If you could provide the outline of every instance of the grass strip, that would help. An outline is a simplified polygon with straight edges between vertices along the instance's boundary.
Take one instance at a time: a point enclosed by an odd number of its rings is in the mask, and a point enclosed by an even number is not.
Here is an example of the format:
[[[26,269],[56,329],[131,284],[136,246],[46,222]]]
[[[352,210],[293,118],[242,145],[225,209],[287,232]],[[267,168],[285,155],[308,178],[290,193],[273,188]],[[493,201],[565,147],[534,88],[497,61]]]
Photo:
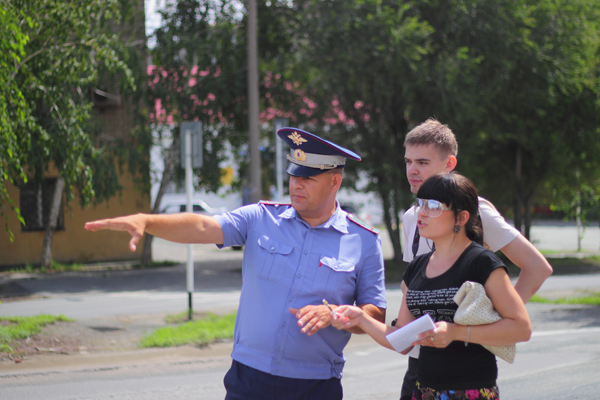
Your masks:
[[[13,340],[24,339],[41,332],[42,328],[58,321],[71,322],[74,320],[61,314],[59,316],[44,314],[26,317],[22,316],[16,316],[0,317],[0,350],[8,353],[12,353],[12,349],[10,345]]]
[[[572,297],[565,297],[553,300],[542,297],[538,295],[533,296],[530,301],[535,303],[558,304],[583,305],[600,305],[600,293],[588,293],[582,296]]]
[[[140,339],[140,345],[143,347],[166,347],[193,344],[204,345],[219,339],[229,339],[233,337],[236,313],[222,315],[217,315],[209,313],[201,319],[189,321],[179,324],[175,326],[160,328]]]
[[[28,264],[7,269],[3,272],[16,273],[37,273],[41,274],[51,272],[75,272],[101,270],[122,269],[144,269],[153,268],[170,267],[182,264],[174,261],[168,261],[152,262],[146,265],[137,264],[125,264],[121,265],[108,262],[104,264],[100,263],[94,264],[72,263],[62,263],[51,261],[51,265],[49,269],[47,269],[38,264]]]

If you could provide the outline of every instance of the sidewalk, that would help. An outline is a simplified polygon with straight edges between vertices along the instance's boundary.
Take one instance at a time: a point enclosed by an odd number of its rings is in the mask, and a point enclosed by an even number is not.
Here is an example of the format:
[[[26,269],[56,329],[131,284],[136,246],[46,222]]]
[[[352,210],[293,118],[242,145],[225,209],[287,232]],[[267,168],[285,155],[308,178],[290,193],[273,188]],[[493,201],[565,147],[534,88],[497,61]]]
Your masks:
[[[32,341],[29,346],[41,348],[38,353],[25,356],[17,362],[6,357],[0,359],[0,377],[18,374],[43,374],[67,371],[113,368],[151,364],[177,363],[224,358],[229,362],[232,342],[217,343],[202,347],[190,345],[177,347],[144,349],[137,346],[137,342],[147,333],[167,325],[164,318],[173,311],[160,308],[167,303],[164,299],[175,294],[182,299],[175,310],[184,311],[187,305],[186,296],[185,265],[147,269],[128,269],[127,262],[114,265],[94,266],[87,271],[46,274],[0,274],[0,290],[13,296],[24,296],[19,298],[3,299],[0,305],[0,315],[35,315],[40,313],[40,309],[35,309],[33,314],[6,312],[17,306],[46,303],[53,304],[58,300],[77,305],[80,299],[93,299],[96,306],[75,316],[75,322],[70,323],[64,322],[48,325],[43,331],[44,340]],[[241,260],[244,252],[227,250],[213,252],[212,248],[206,248],[199,256],[204,261],[195,263],[195,286],[194,300],[209,298],[216,299],[207,306],[215,312],[230,312],[237,309],[237,300],[223,300],[223,294],[234,293],[226,297],[234,297],[241,287]],[[113,307],[103,307],[106,296],[114,301],[114,296],[130,303],[140,303],[144,300],[131,297],[136,293],[156,297],[156,302],[151,304],[153,312],[144,311],[123,315],[116,315]],[[65,312],[61,309],[48,314],[59,314]]]
[[[77,372],[94,371],[151,365],[191,363],[205,363],[218,361],[225,362],[230,362],[230,356],[232,349],[232,341],[216,343],[202,348],[190,345],[166,348],[141,349],[113,352],[107,351],[95,353],[83,352],[76,354],[37,354],[25,357],[20,362],[4,359],[0,361],[0,379],[4,377],[28,375],[42,375],[69,372]]]

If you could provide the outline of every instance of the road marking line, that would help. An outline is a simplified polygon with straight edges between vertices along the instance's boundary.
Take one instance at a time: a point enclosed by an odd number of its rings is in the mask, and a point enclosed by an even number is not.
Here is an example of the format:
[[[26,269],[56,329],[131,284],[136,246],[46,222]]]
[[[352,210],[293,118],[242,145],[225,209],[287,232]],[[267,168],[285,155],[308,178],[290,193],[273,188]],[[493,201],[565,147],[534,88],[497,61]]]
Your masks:
[[[589,328],[569,329],[565,330],[543,331],[532,332],[532,337],[548,336],[559,335],[572,334],[576,334],[591,333],[600,332],[600,327],[596,327],[594,328]]]

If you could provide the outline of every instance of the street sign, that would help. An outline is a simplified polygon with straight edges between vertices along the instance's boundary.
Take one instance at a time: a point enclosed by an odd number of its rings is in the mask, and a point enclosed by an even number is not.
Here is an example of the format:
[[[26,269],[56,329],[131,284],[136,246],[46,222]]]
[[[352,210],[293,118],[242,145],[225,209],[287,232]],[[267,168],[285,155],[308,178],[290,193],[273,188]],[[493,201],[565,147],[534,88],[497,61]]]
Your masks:
[[[202,167],[203,159],[202,126],[200,121],[193,121],[191,122],[182,122],[180,127],[181,139],[181,168],[186,168],[185,159],[185,142],[186,144],[185,136],[188,131],[190,132],[192,140],[192,168],[198,168]]]

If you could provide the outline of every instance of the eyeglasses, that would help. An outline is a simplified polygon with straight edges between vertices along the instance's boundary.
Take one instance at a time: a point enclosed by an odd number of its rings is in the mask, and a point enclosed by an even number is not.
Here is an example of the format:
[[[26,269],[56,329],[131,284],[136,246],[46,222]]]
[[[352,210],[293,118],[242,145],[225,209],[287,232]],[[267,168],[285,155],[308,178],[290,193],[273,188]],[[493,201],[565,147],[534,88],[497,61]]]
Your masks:
[[[439,201],[430,199],[422,199],[418,198],[416,201],[416,206],[419,208],[423,208],[424,212],[430,217],[436,218],[440,216],[444,210],[451,210],[451,208],[447,207]]]

